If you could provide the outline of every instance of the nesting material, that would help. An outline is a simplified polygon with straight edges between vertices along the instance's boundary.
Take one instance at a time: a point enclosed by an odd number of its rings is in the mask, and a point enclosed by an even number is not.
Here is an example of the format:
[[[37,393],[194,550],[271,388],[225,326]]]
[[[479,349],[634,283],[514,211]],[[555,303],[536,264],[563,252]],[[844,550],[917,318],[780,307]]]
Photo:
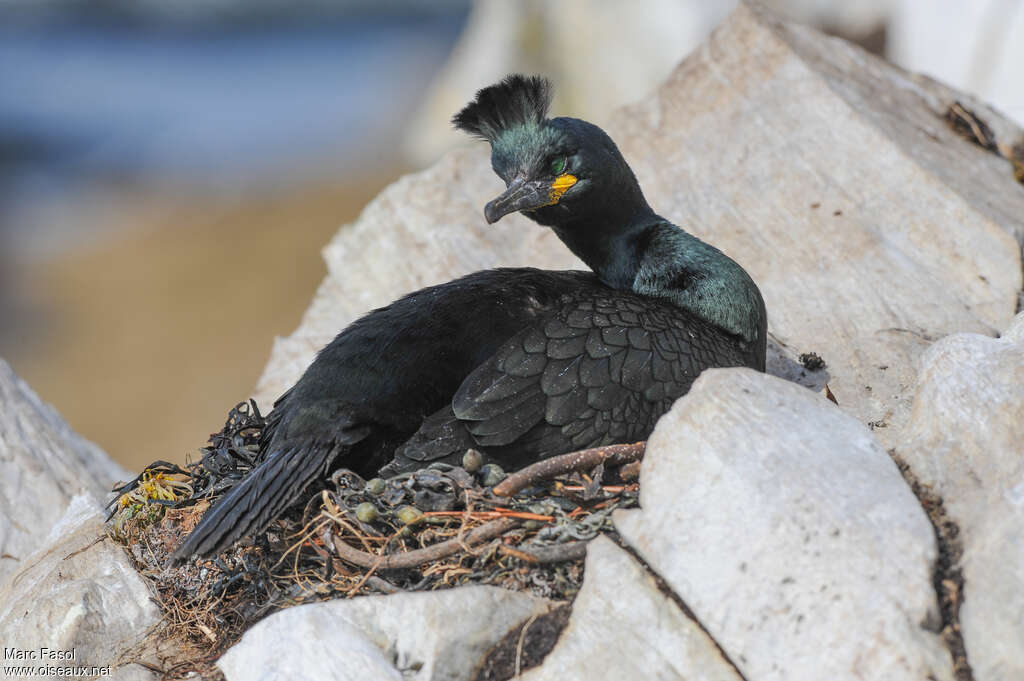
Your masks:
[[[213,660],[257,620],[290,605],[368,594],[425,591],[470,584],[490,584],[564,602],[573,598],[581,586],[586,543],[601,533],[612,533],[611,512],[637,504],[638,488],[627,465],[640,460],[645,443],[613,446],[555,457],[510,475],[471,449],[460,466],[440,464],[387,479],[366,480],[343,468],[319,486],[308,490],[306,505],[294,508],[260,535],[244,540],[219,556],[171,566],[168,558],[208,508],[258,465],[257,448],[264,420],[253,401],[235,406],[220,433],[214,434],[199,460],[182,468],[158,460],[134,480],[117,488],[110,520],[111,532],[125,545],[142,575],[152,582],[170,634],[181,643],[182,657],[176,669],[182,673],[209,670]]]

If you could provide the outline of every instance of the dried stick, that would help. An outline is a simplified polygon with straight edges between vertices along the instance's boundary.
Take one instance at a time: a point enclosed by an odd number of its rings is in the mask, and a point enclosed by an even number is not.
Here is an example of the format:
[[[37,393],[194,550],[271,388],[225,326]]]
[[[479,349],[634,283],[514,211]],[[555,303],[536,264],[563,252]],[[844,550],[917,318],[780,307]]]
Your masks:
[[[603,463],[607,466],[618,466],[638,460],[643,456],[646,445],[645,441],[635,443],[611,445],[578,451],[542,460],[510,475],[492,489],[493,493],[498,496],[511,496],[529,486],[553,477],[571,472],[591,469]]]
[[[394,585],[382,578],[372,574],[366,581],[366,583],[379,591],[387,594],[404,592],[404,590]]]
[[[539,565],[560,563],[584,558],[586,554],[586,547],[590,540],[581,540],[542,547],[532,547],[528,549],[516,549],[502,545],[497,548],[501,553],[515,557],[530,563]]]
[[[437,560],[459,552],[464,546],[489,540],[506,532],[519,524],[519,520],[508,518],[491,521],[468,532],[461,538],[457,537],[417,550],[391,555],[376,555],[364,552],[347,545],[337,537],[331,538],[334,548],[339,557],[345,561],[363,568],[374,568],[378,570],[407,569],[417,567],[425,563]]]
[[[534,613],[522,627],[518,640],[516,652],[514,675],[516,677],[520,676],[522,670],[521,667],[523,648],[527,631],[540,615],[540,613]]]

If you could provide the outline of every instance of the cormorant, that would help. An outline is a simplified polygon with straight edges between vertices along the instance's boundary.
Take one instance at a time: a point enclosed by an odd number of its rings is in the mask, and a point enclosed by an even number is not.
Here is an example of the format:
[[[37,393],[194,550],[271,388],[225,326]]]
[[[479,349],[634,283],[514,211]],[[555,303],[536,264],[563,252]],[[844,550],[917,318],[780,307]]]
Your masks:
[[[175,559],[218,553],[240,538],[263,529],[297,499],[312,481],[343,465],[364,476],[397,473],[440,460],[458,462],[470,446],[509,469],[576,449],[646,439],[657,421],[705,368],[739,366],[765,370],[766,314],[760,291],[745,271],[726,255],[657,215],[646,202],[634,174],[609,136],[592,123],[568,117],[547,118],[552,86],[545,78],[513,75],[483,90],[453,118],[454,126],[491,143],[493,168],[508,189],[484,207],[488,224],[516,210],[550,229],[594,272],[506,268],[482,271],[410,294],[355,321],[324,348],[296,384],[275,403],[263,433],[260,464],[209,511],[175,553]]]

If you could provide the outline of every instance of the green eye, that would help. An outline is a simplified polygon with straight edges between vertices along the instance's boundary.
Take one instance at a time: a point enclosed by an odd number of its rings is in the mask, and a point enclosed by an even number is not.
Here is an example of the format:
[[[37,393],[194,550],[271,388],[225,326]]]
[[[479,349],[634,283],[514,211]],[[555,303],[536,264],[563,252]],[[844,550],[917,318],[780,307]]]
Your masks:
[[[554,175],[561,175],[565,170],[567,163],[565,157],[561,157],[554,159],[551,163],[551,170]]]

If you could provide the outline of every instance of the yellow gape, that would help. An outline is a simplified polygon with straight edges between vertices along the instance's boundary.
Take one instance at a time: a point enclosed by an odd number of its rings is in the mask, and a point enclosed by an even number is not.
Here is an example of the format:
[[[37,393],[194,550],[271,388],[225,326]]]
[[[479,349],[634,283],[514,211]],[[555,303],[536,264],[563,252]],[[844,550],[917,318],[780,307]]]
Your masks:
[[[549,205],[557,204],[566,191],[570,188],[577,182],[577,178],[570,174],[563,174],[555,179],[551,186],[549,197],[550,201]]]

